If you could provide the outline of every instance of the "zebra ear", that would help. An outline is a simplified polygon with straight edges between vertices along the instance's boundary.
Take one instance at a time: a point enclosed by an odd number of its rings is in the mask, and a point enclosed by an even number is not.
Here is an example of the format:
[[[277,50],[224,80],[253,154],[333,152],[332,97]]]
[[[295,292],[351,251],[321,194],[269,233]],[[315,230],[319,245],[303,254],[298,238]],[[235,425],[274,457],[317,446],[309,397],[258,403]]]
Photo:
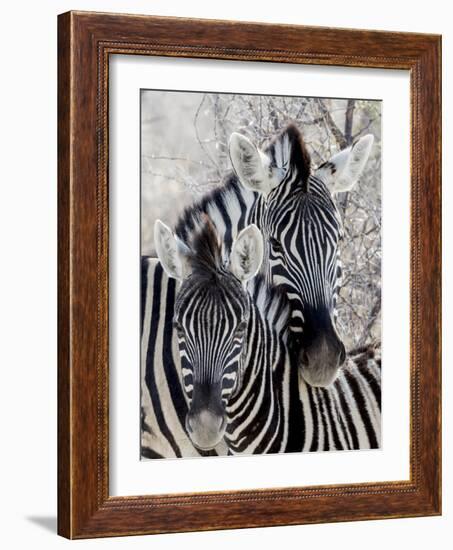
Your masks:
[[[239,180],[244,186],[254,191],[262,193],[266,195],[270,192],[271,188],[269,179],[266,175],[269,162],[265,154],[259,150],[244,136],[235,132],[231,136],[229,142],[229,154],[233,168]]]
[[[155,246],[159,260],[168,276],[182,281],[190,272],[188,259],[189,249],[178,237],[173,234],[169,227],[159,220],[156,220],[154,228],[155,242]]]
[[[364,168],[369,156],[374,140],[373,135],[369,134],[361,138],[353,145],[334,155],[329,161],[325,163],[317,170],[315,175],[320,176],[324,179],[331,190],[332,194],[351,190],[358,180]]]
[[[241,230],[233,243],[230,258],[230,269],[237,278],[244,283],[254,277],[258,272],[261,266],[263,259],[263,238],[261,233],[256,225],[252,224]]]

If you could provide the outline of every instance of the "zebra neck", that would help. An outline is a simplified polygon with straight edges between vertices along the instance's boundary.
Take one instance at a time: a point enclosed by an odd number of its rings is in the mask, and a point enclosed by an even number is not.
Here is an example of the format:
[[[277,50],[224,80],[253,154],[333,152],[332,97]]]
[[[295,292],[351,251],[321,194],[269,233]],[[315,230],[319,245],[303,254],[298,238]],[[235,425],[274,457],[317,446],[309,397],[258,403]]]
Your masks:
[[[285,343],[287,339],[291,310],[286,294],[282,288],[268,283],[264,275],[258,274],[248,285],[247,290],[264,324],[275,334],[275,338],[281,337]]]
[[[247,189],[240,184],[235,176],[231,174],[225,180],[223,185],[210,193],[199,201],[187,208],[180,217],[176,225],[175,231],[178,237],[190,246],[193,238],[206,223],[207,215],[216,229],[219,239],[223,244],[224,254],[229,254],[233,241],[241,229],[254,221],[256,205],[260,203],[260,196],[256,193]]]
[[[241,388],[227,405],[227,427],[225,437],[229,450],[234,453],[280,452],[286,443],[287,435],[287,425],[286,416],[288,409],[284,402],[287,398],[285,390],[289,377],[289,355],[282,339],[255,305],[251,305],[247,334],[247,346],[242,375],[240,379]]]

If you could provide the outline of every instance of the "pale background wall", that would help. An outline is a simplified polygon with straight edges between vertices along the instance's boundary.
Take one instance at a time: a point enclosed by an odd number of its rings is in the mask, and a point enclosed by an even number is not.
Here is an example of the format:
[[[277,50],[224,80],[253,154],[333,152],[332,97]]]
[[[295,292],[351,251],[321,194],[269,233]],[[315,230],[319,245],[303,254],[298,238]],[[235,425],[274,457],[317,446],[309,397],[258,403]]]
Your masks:
[[[71,543],[55,536],[56,514],[56,123],[56,45],[57,13],[73,9],[247,20],[315,25],[442,33],[444,38],[444,152],[451,151],[453,133],[447,123],[453,124],[451,105],[447,100],[453,93],[452,77],[453,33],[449,3],[441,0],[402,2],[383,0],[375,3],[351,0],[314,2],[244,2],[240,0],[213,2],[173,0],[131,1],[42,0],[38,2],[10,2],[2,4],[1,29],[2,76],[0,88],[1,197],[0,204],[1,265],[0,276],[0,361],[2,377],[0,385],[1,450],[0,459],[0,495],[1,541],[4,548],[58,548],[71,544],[81,547],[156,548],[187,548],[274,547],[278,545],[323,549],[334,547],[368,550],[406,546],[412,549],[451,548],[448,533],[453,530],[453,476],[447,462],[452,462],[451,441],[452,399],[449,393],[453,377],[448,367],[452,355],[448,327],[452,327],[452,293],[446,283],[444,293],[444,511],[443,517],[206,533],[111,539]],[[452,278],[451,236],[453,223],[445,210],[444,239],[445,282]],[[453,179],[452,162],[444,161],[444,209],[453,202],[453,192],[448,184]]]

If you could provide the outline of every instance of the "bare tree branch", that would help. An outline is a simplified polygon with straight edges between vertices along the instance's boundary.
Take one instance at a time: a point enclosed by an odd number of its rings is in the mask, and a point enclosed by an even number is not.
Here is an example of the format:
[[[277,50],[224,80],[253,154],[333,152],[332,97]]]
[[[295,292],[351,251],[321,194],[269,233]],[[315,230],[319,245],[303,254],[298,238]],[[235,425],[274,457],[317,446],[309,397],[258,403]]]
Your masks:
[[[322,116],[328,127],[335,139],[339,148],[342,149],[348,145],[344,135],[343,134],[334,121],[329,111],[326,107],[322,99],[317,98],[317,103],[321,112]]]
[[[348,99],[345,116],[345,125],[344,138],[348,146],[352,143],[352,137],[353,119],[355,103],[355,99]]]

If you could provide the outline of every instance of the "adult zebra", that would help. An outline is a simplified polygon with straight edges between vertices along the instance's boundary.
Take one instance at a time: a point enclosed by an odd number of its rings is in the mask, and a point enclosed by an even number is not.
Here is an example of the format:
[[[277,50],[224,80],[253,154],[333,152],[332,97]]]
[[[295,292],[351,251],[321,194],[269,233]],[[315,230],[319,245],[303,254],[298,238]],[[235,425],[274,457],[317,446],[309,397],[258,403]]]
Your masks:
[[[160,223],[156,243],[160,260],[170,276],[183,281],[176,298],[174,322],[177,331],[184,389],[188,402],[186,430],[195,446],[207,452],[225,441],[229,453],[268,453],[378,447],[379,443],[380,396],[377,372],[362,364],[362,375],[343,372],[330,389],[317,389],[309,386],[291,366],[291,357],[287,342],[290,304],[281,288],[268,284],[262,276],[255,277],[263,261],[263,239],[257,226],[251,225],[242,230],[233,242],[229,259],[226,263],[214,228],[210,222],[193,238],[191,250],[182,245],[167,226]],[[363,404],[345,390],[350,376],[353,384],[367,384],[368,390],[362,394],[370,400]],[[364,433],[358,433],[359,423],[351,417],[369,411],[368,422],[363,422]],[[243,284],[252,279],[254,283],[248,291]]]
[[[206,214],[211,219],[224,245],[224,254],[228,257],[233,240],[246,224],[255,223],[264,232],[266,248],[262,270],[268,279],[283,285],[292,303],[291,344],[297,355],[303,377],[313,385],[324,386],[333,381],[344,358],[344,347],[335,328],[335,303],[340,274],[338,252],[338,244],[342,230],[340,216],[331,195],[352,186],[358,178],[368,156],[372,141],[370,136],[364,137],[353,146],[338,154],[311,174],[309,157],[299,132],[294,126],[289,126],[263,151],[259,151],[243,136],[233,135],[230,144],[230,156],[238,177],[231,175],[225,184],[185,212],[175,228],[181,245],[191,246],[192,238],[204,224]],[[151,456],[156,453],[165,456],[191,456],[198,453],[190,444],[184,430],[184,396],[176,381],[175,366],[178,360],[171,337],[171,325],[175,288],[174,282],[168,283],[159,268],[155,268],[151,260],[145,259],[141,288],[146,292],[141,304],[153,304],[153,311],[157,311],[156,302],[165,303],[165,330],[159,330],[161,317],[150,314],[152,329],[145,331],[142,342],[146,398],[150,403],[148,419],[144,421],[142,448]],[[156,448],[151,445],[149,439],[165,442],[165,451],[147,451]],[[172,410],[163,412],[162,406],[164,402]],[[154,334],[161,334],[165,340],[155,339]],[[157,346],[148,345],[153,338]]]

